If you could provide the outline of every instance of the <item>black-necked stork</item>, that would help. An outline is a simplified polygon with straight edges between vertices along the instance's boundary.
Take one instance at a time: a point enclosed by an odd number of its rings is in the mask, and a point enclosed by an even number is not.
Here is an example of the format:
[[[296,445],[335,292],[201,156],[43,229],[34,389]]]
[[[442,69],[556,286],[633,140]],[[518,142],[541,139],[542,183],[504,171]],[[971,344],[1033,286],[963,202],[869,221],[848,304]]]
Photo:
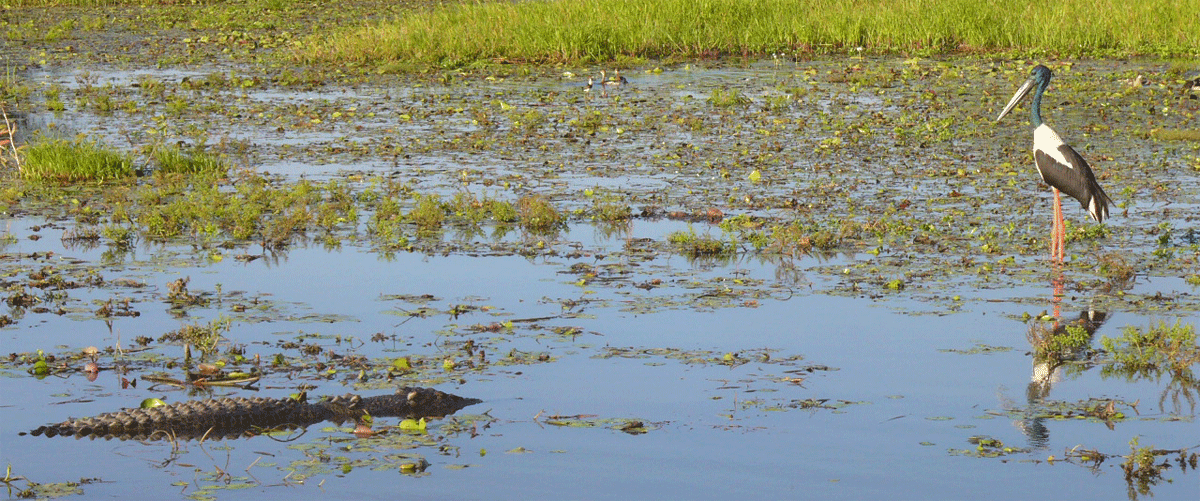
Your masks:
[[[1036,166],[1043,181],[1052,187],[1054,192],[1054,217],[1051,249],[1053,257],[1062,262],[1064,256],[1065,234],[1060,191],[1077,199],[1095,221],[1102,223],[1109,215],[1108,206],[1112,201],[1097,182],[1093,172],[1085,160],[1070,146],[1063,142],[1059,135],[1042,121],[1040,110],[1042,96],[1052,76],[1051,70],[1042,64],[1034,67],[1030,77],[1017,91],[998,116],[998,122],[1013,109],[1032,89],[1036,86],[1031,109],[1031,122],[1035,128],[1033,149]]]

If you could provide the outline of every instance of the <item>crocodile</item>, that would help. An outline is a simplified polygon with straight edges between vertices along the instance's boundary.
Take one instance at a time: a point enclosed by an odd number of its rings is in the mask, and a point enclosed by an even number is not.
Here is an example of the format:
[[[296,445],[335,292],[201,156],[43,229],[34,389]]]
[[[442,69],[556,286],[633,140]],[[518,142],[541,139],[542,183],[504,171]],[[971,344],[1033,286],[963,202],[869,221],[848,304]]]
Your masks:
[[[353,394],[324,398],[311,404],[303,393],[297,398],[238,397],[204,400],[193,400],[147,408],[135,408],[42,426],[28,433],[34,436],[68,436],[128,440],[185,440],[202,438],[213,439],[248,437],[275,430],[293,430],[324,421],[332,421],[340,424],[347,421],[361,422],[364,416],[440,417],[452,414],[465,407],[481,402],[477,399],[467,398],[428,388],[403,387],[394,394],[365,397]]]

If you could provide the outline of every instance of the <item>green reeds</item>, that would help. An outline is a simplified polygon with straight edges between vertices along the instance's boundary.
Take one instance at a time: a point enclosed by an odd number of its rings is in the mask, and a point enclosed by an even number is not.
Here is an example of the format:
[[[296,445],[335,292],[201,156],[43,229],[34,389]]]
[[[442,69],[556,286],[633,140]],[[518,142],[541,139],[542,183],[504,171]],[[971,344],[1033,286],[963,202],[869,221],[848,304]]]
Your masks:
[[[24,157],[19,174],[27,180],[65,183],[113,181],[135,175],[133,160],[130,155],[108,149],[95,142],[83,140],[48,139],[30,143],[24,153]]]
[[[387,67],[419,66],[460,67],[483,62],[520,62],[586,64],[629,58],[689,58],[726,55],[764,55],[776,53],[857,51],[860,47],[871,52],[934,52],[1012,51],[1033,54],[1095,55],[1116,54],[1192,55],[1200,52],[1200,31],[1195,30],[1195,6],[1172,0],[1149,0],[1131,3],[1120,0],[1063,0],[1050,4],[1008,0],[865,0],[853,1],[715,0],[700,2],[688,0],[556,0],[548,1],[462,3],[421,9],[391,20],[343,31],[313,35],[293,53],[302,61]]]

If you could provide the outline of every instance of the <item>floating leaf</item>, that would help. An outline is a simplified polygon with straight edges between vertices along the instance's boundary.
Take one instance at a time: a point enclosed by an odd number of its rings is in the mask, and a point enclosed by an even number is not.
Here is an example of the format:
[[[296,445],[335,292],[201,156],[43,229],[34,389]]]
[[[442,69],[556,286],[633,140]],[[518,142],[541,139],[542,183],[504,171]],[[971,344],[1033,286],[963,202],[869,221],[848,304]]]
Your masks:
[[[399,427],[402,431],[411,432],[425,432],[427,428],[427,424],[424,418],[419,419],[421,420],[407,419],[400,422]]]
[[[157,398],[147,398],[140,403],[140,408],[147,409],[166,405],[165,402]]]
[[[38,360],[34,365],[32,369],[32,374],[39,376],[45,376],[49,374],[49,366],[45,360]]]

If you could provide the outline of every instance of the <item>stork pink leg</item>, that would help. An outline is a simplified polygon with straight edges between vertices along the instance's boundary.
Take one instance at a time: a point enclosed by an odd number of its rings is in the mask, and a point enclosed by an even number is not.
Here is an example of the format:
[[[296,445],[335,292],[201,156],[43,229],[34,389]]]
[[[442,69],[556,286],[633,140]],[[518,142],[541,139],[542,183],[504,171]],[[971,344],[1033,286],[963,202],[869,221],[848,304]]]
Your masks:
[[[1063,261],[1065,253],[1065,225],[1061,202],[1060,191],[1054,187],[1054,219],[1052,231],[1052,258],[1059,262]]]

